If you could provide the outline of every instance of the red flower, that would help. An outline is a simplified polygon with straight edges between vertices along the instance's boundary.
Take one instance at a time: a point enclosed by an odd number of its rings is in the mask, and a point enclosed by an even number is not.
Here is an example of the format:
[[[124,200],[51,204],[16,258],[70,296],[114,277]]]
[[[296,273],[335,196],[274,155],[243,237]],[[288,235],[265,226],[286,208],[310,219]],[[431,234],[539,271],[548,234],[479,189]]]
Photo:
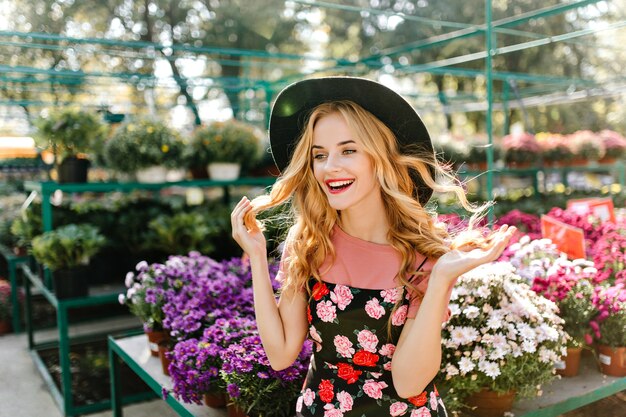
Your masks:
[[[424,390],[421,394],[411,397],[407,399],[410,403],[417,407],[419,407],[424,406],[427,402],[427,394]]]
[[[334,396],[334,392],[333,391],[334,387],[330,380],[322,379],[321,382],[318,387],[319,393],[319,397],[322,401],[326,403],[330,403],[332,400]]]
[[[350,365],[346,363],[338,363],[338,376],[342,379],[346,380],[348,384],[352,384],[356,382],[358,378],[362,373],[362,371],[356,370]]]
[[[313,287],[312,291],[312,295],[315,300],[318,301],[324,296],[330,293],[330,292],[325,283],[321,282],[317,282]]]
[[[437,397],[439,397],[439,394],[437,389],[435,385],[433,385],[434,392]]]
[[[354,354],[353,360],[354,364],[361,366],[372,367],[376,366],[379,359],[379,355],[364,350],[360,350]]]
[[[311,313],[310,305],[308,305],[307,308],[307,315],[308,323],[311,324],[313,319]]]

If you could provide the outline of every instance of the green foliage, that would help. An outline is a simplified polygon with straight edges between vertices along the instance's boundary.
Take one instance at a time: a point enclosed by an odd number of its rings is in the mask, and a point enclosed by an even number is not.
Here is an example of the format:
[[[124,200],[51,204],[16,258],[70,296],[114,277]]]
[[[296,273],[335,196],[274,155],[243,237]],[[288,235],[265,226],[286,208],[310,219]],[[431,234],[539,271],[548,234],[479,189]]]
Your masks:
[[[88,224],[70,224],[44,233],[34,238],[32,242],[32,252],[36,260],[54,271],[68,269],[88,264],[91,257],[101,250],[106,243],[105,237],[101,235],[97,228]]]
[[[261,156],[261,141],[259,136],[252,126],[235,120],[224,122],[216,122],[204,127],[199,128],[194,132],[190,145],[186,150],[187,166],[202,166],[214,162],[230,162],[241,163],[243,170],[253,166]]]
[[[148,119],[139,119],[120,126],[109,139],[104,146],[103,153],[104,159],[107,166],[123,173],[133,173],[140,169],[160,165],[172,168],[177,168],[183,166],[182,155],[184,145],[178,134],[160,122]]]
[[[211,254],[214,249],[213,238],[219,233],[219,227],[212,219],[209,213],[202,213],[198,212],[186,213],[182,212],[171,215],[161,215],[151,221],[148,226],[149,230],[146,236],[146,241],[149,247],[164,251],[169,254],[174,254],[183,255],[193,251],[198,251],[206,255]]]
[[[603,321],[601,323],[601,336],[598,343],[613,347],[621,347],[626,346],[626,309],[623,309],[618,312],[610,315]]]
[[[37,129],[37,140],[39,145],[45,148],[51,148],[60,160],[81,154],[87,154],[91,152],[98,151],[106,131],[106,126],[101,122],[100,118],[97,114],[69,108],[57,110],[51,112],[48,117],[40,117],[34,122]]]
[[[32,202],[27,208],[23,210],[19,217],[15,218],[12,223],[10,230],[18,247],[27,248],[31,248],[31,243],[34,237],[42,233],[43,229],[41,217],[41,203]]]

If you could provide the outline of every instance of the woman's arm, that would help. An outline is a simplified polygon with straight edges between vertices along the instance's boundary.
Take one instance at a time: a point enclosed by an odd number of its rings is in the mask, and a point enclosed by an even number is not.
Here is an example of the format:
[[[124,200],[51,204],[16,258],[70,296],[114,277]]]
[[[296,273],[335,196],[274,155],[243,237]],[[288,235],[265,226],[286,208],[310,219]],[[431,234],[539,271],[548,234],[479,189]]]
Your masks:
[[[441,367],[441,320],[447,308],[450,289],[458,277],[484,263],[495,261],[500,255],[516,229],[515,227],[502,226],[493,236],[491,246],[487,249],[476,249],[468,251],[454,250],[447,253],[437,260],[430,274],[429,283],[423,298],[415,319],[409,319],[405,324],[392,359],[392,374],[395,389],[401,397],[407,398],[415,395],[419,395],[435,376]]]
[[[286,368],[294,362],[301,350],[308,328],[308,322],[306,316],[307,299],[303,292],[294,291],[282,294],[277,305],[269,275],[266,247],[266,242],[262,232],[258,228],[248,230],[244,224],[244,217],[252,208],[248,199],[244,197],[233,210],[231,216],[232,236],[249,256],[252,273],[254,304],[256,320],[263,346],[272,367],[277,370]]]

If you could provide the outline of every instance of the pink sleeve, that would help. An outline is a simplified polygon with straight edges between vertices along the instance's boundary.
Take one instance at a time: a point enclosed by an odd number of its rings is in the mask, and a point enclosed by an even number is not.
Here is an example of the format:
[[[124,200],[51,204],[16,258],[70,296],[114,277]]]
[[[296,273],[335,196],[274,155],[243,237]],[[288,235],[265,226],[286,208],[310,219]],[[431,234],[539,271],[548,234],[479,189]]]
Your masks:
[[[430,276],[430,272],[433,266],[434,262],[433,260],[428,260],[424,265],[422,269],[425,273],[416,284],[417,290],[419,293],[417,295],[409,289],[408,294],[411,300],[409,306],[407,314],[407,318],[415,318],[421,304],[422,298],[427,289]],[[447,307],[442,319],[442,322],[446,322],[450,316],[450,311]],[[451,286],[447,295],[447,302],[449,302],[453,286]]]

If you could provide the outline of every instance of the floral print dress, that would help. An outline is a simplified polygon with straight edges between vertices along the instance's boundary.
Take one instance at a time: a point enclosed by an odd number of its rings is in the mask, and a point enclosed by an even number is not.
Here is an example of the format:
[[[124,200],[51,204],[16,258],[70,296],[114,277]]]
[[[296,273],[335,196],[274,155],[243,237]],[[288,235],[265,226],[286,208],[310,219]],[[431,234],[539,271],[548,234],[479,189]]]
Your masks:
[[[429,383],[423,393],[408,399],[401,398],[394,389],[391,372],[391,360],[407,315],[409,300],[405,296],[399,308],[392,313],[396,301],[404,294],[403,287],[381,290],[356,288],[340,284],[312,281],[312,296],[307,312],[310,329],[309,336],[315,343],[314,352],[304,386],[296,405],[297,416],[352,417],[400,416],[417,417],[442,417],[448,414],[433,382]],[[387,340],[388,335],[387,326],[391,314],[391,340]]]

